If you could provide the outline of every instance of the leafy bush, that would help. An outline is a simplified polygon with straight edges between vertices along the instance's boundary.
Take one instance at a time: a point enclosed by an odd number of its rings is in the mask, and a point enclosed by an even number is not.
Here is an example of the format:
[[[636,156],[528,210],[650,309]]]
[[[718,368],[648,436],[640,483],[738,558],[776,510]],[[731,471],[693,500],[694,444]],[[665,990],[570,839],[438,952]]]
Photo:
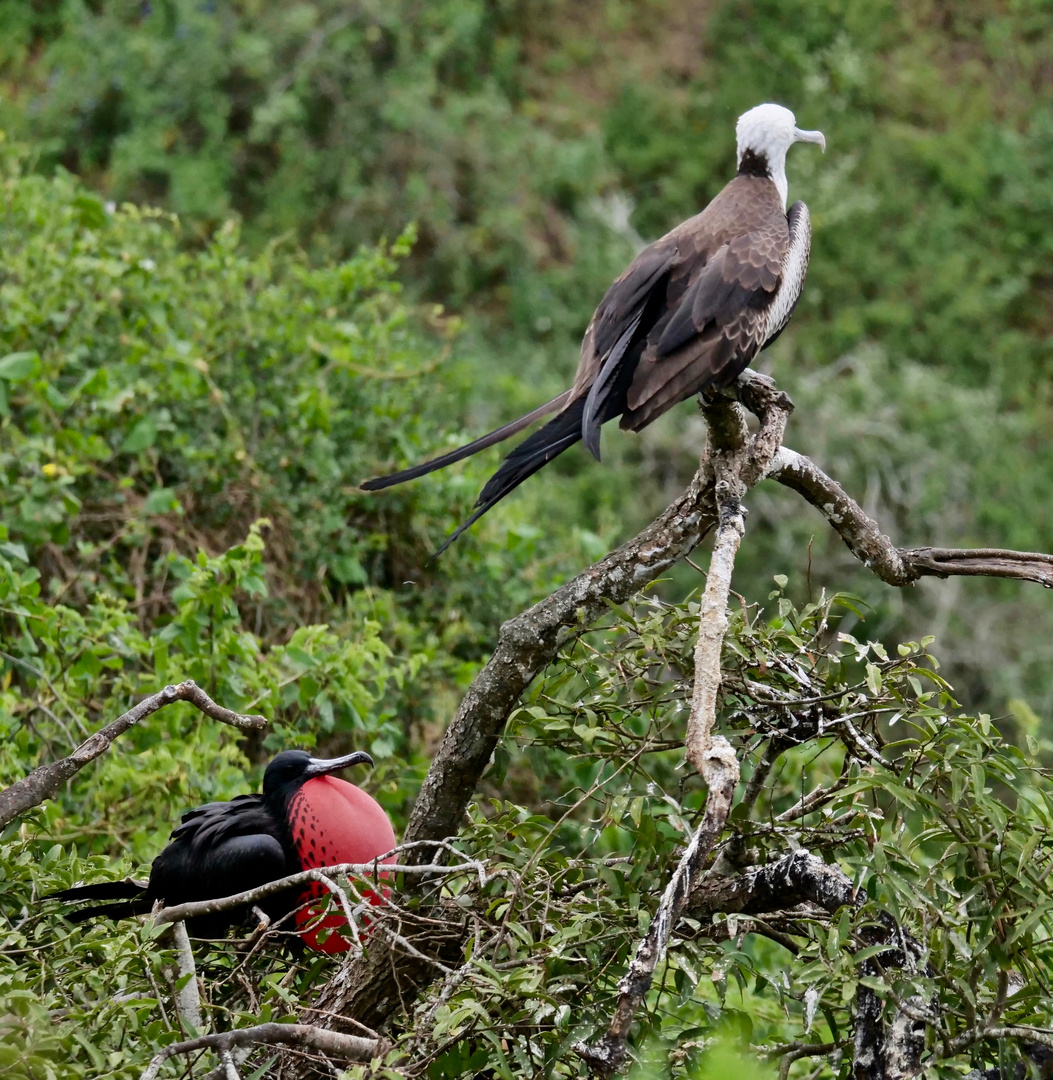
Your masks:
[[[747,607],[732,614],[720,719],[747,771],[710,879],[778,859],[801,846],[842,869],[859,890],[860,904],[828,912],[814,906],[749,917],[699,909],[679,926],[634,1038],[653,1075],[723,1075],[728,1057],[713,1053],[713,1039],[780,1058],[792,1048],[811,1045],[831,1076],[850,1047],[855,997],[861,985],[873,988],[889,1014],[905,999],[931,1003],[940,1036],[925,1051],[932,1076],[947,1077],[1014,1051],[975,1025],[994,1009],[1003,1024],[1049,1025],[1050,862],[1041,839],[1053,818],[1053,802],[1030,755],[1049,748],[1031,739],[1026,754],[1005,739],[986,716],[963,715],[923,644],[907,643],[890,653],[840,630],[855,602],[838,596],[798,610],[776,589],[766,613]],[[448,878],[430,915],[437,933],[446,909],[452,933],[470,917],[463,966],[453,965],[392,1028],[391,1076],[584,1075],[573,1045],[605,1030],[625,966],[704,802],[701,785],[678,770],[698,606],[653,603],[613,612],[610,626],[568,646],[525,700],[495,761],[493,800],[476,805],[458,846],[486,865],[485,885],[474,870]],[[115,1077],[136,1076],[153,1052],[180,1036],[167,1004],[169,955],[156,930],[128,923],[60,929],[56,913],[35,903],[40,894],[85,876],[119,875],[159,845],[172,810],[156,798],[176,745],[192,784],[166,785],[175,801],[238,791],[236,756],[215,770],[216,728],[175,713],[157,715],[63,797],[6,832],[0,853],[5,879],[0,979],[14,1010],[4,1019],[4,1051],[16,1076],[91,1075],[102,1060]],[[294,1014],[328,968],[271,951],[243,964],[237,941],[198,946],[211,1021],[222,1029]],[[875,952],[872,929],[890,916],[924,948],[925,964],[869,974],[859,965]],[[237,696],[284,680],[299,657],[275,648],[253,662],[226,654],[231,675],[218,690]],[[367,693],[376,686],[376,651],[364,640],[354,653]],[[778,817],[818,785],[827,790],[812,812],[787,821]],[[111,862],[84,852],[113,846],[115,831],[132,860]],[[16,728],[7,760],[32,752],[31,737]],[[254,572],[255,541],[224,564]],[[402,772],[382,771],[381,798],[405,781]],[[130,684],[126,665],[110,668],[115,692]],[[114,829],[127,813],[143,834]],[[210,654],[186,644],[187,655],[201,664]],[[22,601],[34,615],[32,588],[22,588]],[[106,815],[99,788],[121,814]],[[73,679],[58,685],[75,705]],[[7,691],[5,708],[28,701]],[[354,1068],[351,1077],[389,1072]]]
[[[407,727],[444,716],[451,684],[460,685],[486,648],[503,613],[528,602],[568,565],[581,564],[588,536],[550,539],[528,523],[494,514],[485,527],[486,543],[467,537],[435,567],[426,562],[446,531],[465,515],[481,481],[480,465],[381,497],[363,496],[355,484],[395,462],[422,457],[438,441],[434,416],[463,399],[463,374],[448,358],[458,324],[433,307],[408,307],[392,275],[409,248],[411,233],[340,263],[312,266],[297,248],[276,243],[253,256],[240,247],[233,222],[202,248],[181,247],[179,221],[154,211],[108,207],[65,172],[50,179],[22,173],[20,148],[0,146],[5,213],[0,226],[5,271],[0,287],[0,516],[39,574],[44,594],[80,610],[121,597],[143,633],[173,622],[173,594],[200,548],[216,555],[243,540],[254,520],[269,518],[266,591],[257,585],[246,599],[252,631],[262,641],[284,641],[308,624],[326,622],[355,637],[363,620],[383,621],[388,646],[430,657],[423,682],[390,700]],[[421,369],[443,369],[427,382],[410,377]]]

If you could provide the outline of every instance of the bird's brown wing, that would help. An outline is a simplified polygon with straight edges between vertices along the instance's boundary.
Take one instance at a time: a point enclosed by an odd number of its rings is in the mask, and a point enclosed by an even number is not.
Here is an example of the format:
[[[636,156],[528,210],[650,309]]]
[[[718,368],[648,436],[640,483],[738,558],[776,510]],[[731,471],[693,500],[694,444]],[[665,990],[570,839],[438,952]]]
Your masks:
[[[621,427],[638,431],[673,405],[713,382],[734,379],[766,342],[767,310],[777,291],[789,238],[786,218],[780,212],[759,227],[732,238],[706,259],[692,260],[688,267],[688,284],[680,299],[652,328],[629,390]]]
[[[584,336],[579,364],[567,403],[573,402],[588,393],[606,362],[619,345],[632,335],[649,300],[659,292],[664,292],[664,284],[681,259],[674,234],[669,234],[642,250],[628,267],[610,286],[595,311]]]

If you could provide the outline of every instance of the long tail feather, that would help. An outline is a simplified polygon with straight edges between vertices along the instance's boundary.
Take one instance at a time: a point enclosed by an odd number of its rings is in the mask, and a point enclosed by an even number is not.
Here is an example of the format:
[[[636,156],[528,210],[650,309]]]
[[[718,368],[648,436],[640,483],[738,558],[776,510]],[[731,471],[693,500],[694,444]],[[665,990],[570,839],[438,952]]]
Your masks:
[[[643,307],[626,328],[606,359],[587,396],[582,422],[583,439],[586,447],[597,461],[601,460],[600,443],[600,430],[602,424],[611,418],[610,400],[626,389],[626,376],[630,364],[634,369],[636,357],[627,360],[626,355],[640,322]],[[621,403],[618,412],[625,406]]]
[[[581,420],[585,404],[584,398],[580,398],[563,412],[525,440],[510,453],[484,487],[475,505],[472,515],[451,534],[432,556],[432,560],[437,558],[467,529],[477,521],[499,501],[545,465],[582,438]]]
[[[95,917],[104,917],[119,919],[147,913],[151,910],[151,902],[146,896],[146,887],[130,880],[111,882],[104,882],[78,887],[47,895],[42,899],[66,902],[76,902],[90,900],[113,900],[119,902],[89,907],[83,907],[67,913],[63,916],[70,922],[79,923]]]
[[[465,445],[438,457],[392,474],[367,480],[360,485],[363,489],[371,491],[380,490],[406,482],[450,465],[509,438],[534,422],[564,407],[570,394],[568,390],[523,416]]]
[[[128,879],[119,881],[102,882],[75,887],[47,895],[41,898],[47,900],[58,900],[68,902],[84,900],[104,900],[130,899],[139,897],[147,890],[145,885]]]
[[[104,917],[117,920],[149,913],[152,907],[152,903],[144,897],[137,900],[128,900],[78,909],[64,913],[63,917],[73,923],[79,923],[98,917]]]

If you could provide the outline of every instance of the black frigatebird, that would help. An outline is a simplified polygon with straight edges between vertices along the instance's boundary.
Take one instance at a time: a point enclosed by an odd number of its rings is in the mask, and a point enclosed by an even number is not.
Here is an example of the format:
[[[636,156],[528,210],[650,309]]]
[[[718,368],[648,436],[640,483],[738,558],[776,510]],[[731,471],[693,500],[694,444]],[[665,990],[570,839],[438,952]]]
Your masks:
[[[738,173],[703,211],[642,250],[606,293],[585,331],[578,370],[571,388],[533,411],[464,446],[432,460],[362,483],[365,490],[380,490],[430,473],[507,439],[546,415],[557,415],[513,450],[485,485],[468,520],[448,537],[436,555],[513,489],[580,439],[599,460],[601,424],[620,416],[620,427],[638,432],[673,406],[711,385],[733,382],[760,350],[773,342],[788,322],[802,290],[810,253],[810,217],[803,201],[787,209],[786,153],[795,142],[815,143],[826,149],[822,132],[798,130],[792,111],[775,104],[761,104],[740,116],[737,125]]]
[[[65,901],[110,900],[118,902],[78,909],[66,916],[74,923],[99,916],[118,919],[150,912],[156,900],[170,905],[229,896],[307,869],[342,863],[366,863],[392,850],[396,843],[393,827],[383,809],[365,791],[330,774],[357,764],[373,764],[370,754],[357,752],[333,759],[318,759],[299,749],[278,753],[265,770],[262,794],[241,795],[228,802],[212,802],[185,813],[163,851],[154,859],[146,886],[127,881],[75,887],[48,897]],[[297,909],[295,920],[305,945],[322,952],[347,951],[351,943],[337,931],[345,919],[332,913],[319,920],[317,906],[302,907],[310,900],[324,895],[324,887],[315,883],[265,899],[258,905],[271,920],[278,920]],[[248,915],[243,907],[189,920],[188,931],[195,936],[216,938]]]

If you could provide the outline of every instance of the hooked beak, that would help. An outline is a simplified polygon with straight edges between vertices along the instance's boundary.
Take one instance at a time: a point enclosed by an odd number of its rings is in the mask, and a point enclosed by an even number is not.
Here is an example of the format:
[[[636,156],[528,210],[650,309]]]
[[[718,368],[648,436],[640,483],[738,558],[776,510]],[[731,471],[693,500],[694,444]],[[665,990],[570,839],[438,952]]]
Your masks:
[[[794,128],[794,142],[801,142],[817,144],[825,154],[826,141],[825,137],[821,131],[808,131]]]
[[[332,759],[310,759],[304,771],[304,777],[309,778],[327,775],[357,764],[367,764],[372,767],[374,763],[371,755],[363,751],[358,751],[344,756]]]

